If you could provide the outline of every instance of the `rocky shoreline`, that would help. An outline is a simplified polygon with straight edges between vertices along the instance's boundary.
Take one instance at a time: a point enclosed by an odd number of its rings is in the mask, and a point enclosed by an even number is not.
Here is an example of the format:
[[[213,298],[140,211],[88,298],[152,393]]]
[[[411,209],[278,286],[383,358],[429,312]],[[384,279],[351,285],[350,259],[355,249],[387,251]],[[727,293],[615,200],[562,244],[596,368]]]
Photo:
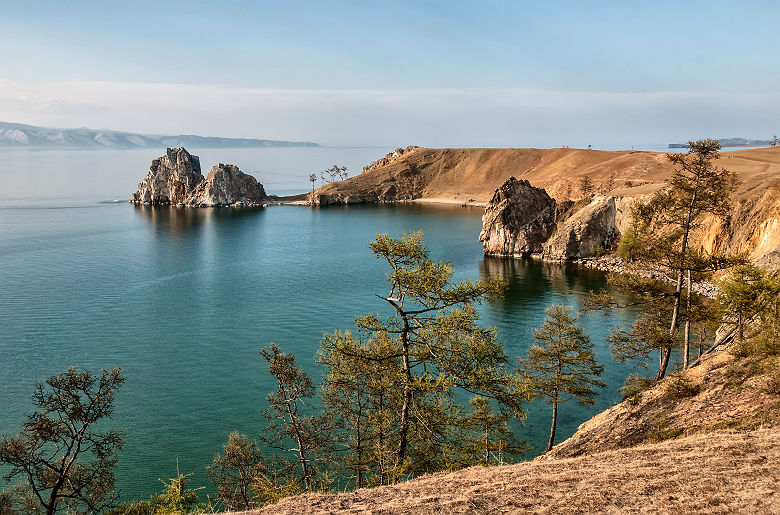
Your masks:
[[[640,269],[630,263],[615,255],[603,255],[605,256],[578,259],[571,262],[577,265],[610,273],[617,273],[628,274],[655,280],[667,284],[673,285],[675,281],[660,270]],[[715,298],[719,290],[716,284],[707,281],[703,282],[692,282],[692,292],[710,298]]]

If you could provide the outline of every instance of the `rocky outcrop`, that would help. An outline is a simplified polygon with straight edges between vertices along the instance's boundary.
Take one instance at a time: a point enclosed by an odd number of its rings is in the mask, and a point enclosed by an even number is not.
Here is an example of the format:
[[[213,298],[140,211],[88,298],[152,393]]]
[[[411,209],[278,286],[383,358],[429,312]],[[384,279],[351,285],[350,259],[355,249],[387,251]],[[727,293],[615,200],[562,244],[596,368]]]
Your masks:
[[[362,172],[365,173],[388,165],[394,162],[413,151],[422,148],[417,146],[408,146],[405,148],[396,148],[394,151],[387,154],[383,157],[363,167]]]
[[[251,206],[258,205],[267,198],[263,186],[253,177],[240,171],[235,165],[221,163],[213,167],[205,179],[202,174],[198,157],[191,154],[182,148],[167,148],[166,155],[152,161],[149,172],[139,185],[137,192],[133,194],[131,202],[154,205],[170,205],[207,207],[230,206]]]
[[[182,148],[168,148],[165,155],[152,161],[147,176],[142,180],[132,198],[133,202],[156,205],[184,203],[189,195],[193,192],[198,184],[204,180],[201,170],[199,159]]]
[[[486,254],[501,256],[523,256],[541,252],[544,244],[551,235],[555,227],[556,201],[548,195],[544,189],[531,186],[529,182],[511,177],[500,187],[496,190],[482,218],[483,226],[479,238],[483,245]]]
[[[618,240],[620,233],[616,224],[616,209],[614,197],[596,196],[590,203],[575,212],[556,227],[556,231],[544,245],[542,257],[549,260],[572,260],[594,256],[602,254]]]
[[[536,255],[544,259],[554,261],[562,260],[571,261],[600,255],[615,246],[628,225],[632,208],[639,199],[598,195],[590,200],[574,202],[569,201],[559,202],[549,196],[544,189],[531,186],[529,182],[510,177],[495,193],[485,211],[482,230],[479,237],[486,254],[500,256],[523,256]]]
[[[238,167],[234,165],[221,163],[212,168],[205,180],[200,183],[186,200],[184,204],[198,207],[259,205],[267,197],[262,185],[253,177],[240,171]]]

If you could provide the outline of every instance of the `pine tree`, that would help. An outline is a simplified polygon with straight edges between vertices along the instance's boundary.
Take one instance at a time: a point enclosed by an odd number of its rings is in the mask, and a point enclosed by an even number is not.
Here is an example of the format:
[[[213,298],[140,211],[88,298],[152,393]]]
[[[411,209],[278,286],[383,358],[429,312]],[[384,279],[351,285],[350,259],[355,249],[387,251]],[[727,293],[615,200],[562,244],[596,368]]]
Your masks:
[[[312,490],[313,478],[316,472],[312,465],[315,458],[314,454],[322,448],[321,431],[315,428],[312,417],[301,413],[300,408],[312,409],[311,399],[316,392],[311,376],[296,365],[295,357],[291,354],[284,354],[276,344],[272,343],[268,348],[263,348],[260,353],[269,364],[269,371],[277,381],[277,390],[267,395],[268,407],[262,414],[269,420],[262,440],[272,447],[293,453],[301,471],[301,481],[306,490]],[[287,446],[287,440],[292,440],[296,446],[291,448]]]
[[[336,334],[323,340],[323,353],[334,366],[347,366],[338,376],[366,375],[379,366],[393,392],[382,400],[371,393],[371,415],[391,424],[378,433],[374,430],[373,442],[381,448],[393,444],[390,481],[405,473],[424,472],[438,467],[437,457],[457,421],[455,393],[458,389],[495,399],[513,413],[520,414],[523,391],[514,374],[506,367],[508,360],[492,329],[479,328],[477,311],[473,305],[487,295],[500,293],[504,285],[493,281],[451,283],[453,272],[449,263],[431,261],[421,233],[407,234],[399,239],[380,234],[371,245],[372,253],[389,264],[389,293],[379,297],[387,303],[393,314],[385,319],[373,313],[356,319],[357,335]],[[352,397],[351,410],[358,408],[356,392]]]
[[[472,465],[500,465],[516,461],[522,454],[530,449],[526,441],[518,441],[509,425],[512,414],[505,409],[496,410],[486,398],[479,396],[475,396],[470,401],[472,411],[464,416],[458,426],[462,430],[458,438],[463,443],[459,451],[462,463],[467,466]]]
[[[249,510],[260,506],[260,501],[257,490],[258,478],[267,473],[268,469],[265,459],[256,441],[250,441],[247,436],[237,432],[229,433],[227,442],[223,445],[222,454],[218,453],[207,470],[217,487],[218,498],[229,511]]]
[[[592,179],[588,176],[584,176],[579,183],[579,187],[582,194],[583,198],[589,198],[593,192],[594,186]]]
[[[89,371],[72,368],[52,376],[36,385],[33,398],[37,411],[27,417],[18,436],[3,435],[0,441],[0,464],[5,465],[5,479],[9,481],[17,476],[26,480],[39,510],[52,514],[66,506],[70,511],[99,512],[114,505],[118,495],[114,488],[115,482],[114,470],[118,462],[117,454],[124,446],[123,433],[115,428],[99,431],[105,419],[113,416],[115,391],[125,382],[120,368],[116,367],[110,370],[103,370],[100,376],[92,375]]]
[[[675,287],[670,291],[653,281],[628,277],[609,278],[611,283],[622,283],[622,287],[642,297],[641,301],[629,304],[645,306],[639,319],[632,329],[615,331],[612,339],[613,349],[625,356],[633,352],[643,355],[650,349],[658,350],[658,371],[655,377],[658,381],[665,376],[672,350],[676,347],[681,323],[684,327],[683,346],[684,365],[687,366],[693,324],[702,322],[698,317],[703,311],[696,308],[703,300],[692,292],[692,280],[705,278],[715,271],[733,266],[743,260],[738,256],[731,257],[705,254],[691,245],[691,239],[695,230],[700,227],[706,215],[725,216],[730,210],[729,198],[737,183],[734,173],[714,166],[720,147],[719,141],[706,139],[689,143],[689,154],[669,154],[668,159],[677,166],[668,188],[655,194],[648,204],[637,207],[633,213],[634,222],[619,246],[622,255],[636,258],[635,268],[646,270],[662,270]],[[618,307],[610,295],[603,292],[590,298],[589,307]],[[662,339],[656,329],[664,324],[668,337]]]
[[[526,359],[518,361],[536,396],[547,398],[553,409],[551,429],[546,451],[551,450],[554,444],[558,414],[558,404],[565,401],[568,395],[584,405],[591,405],[595,403],[596,391],[591,387],[606,387],[605,383],[599,379],[603,371],[603,366],[598,364],[594,352],[592,342],[582,327],[578,325],[570,307],[559,305],[551,305],[545,310],[546,318],[541,328],[534,330],[533,334],[536,344],[529,349]]]

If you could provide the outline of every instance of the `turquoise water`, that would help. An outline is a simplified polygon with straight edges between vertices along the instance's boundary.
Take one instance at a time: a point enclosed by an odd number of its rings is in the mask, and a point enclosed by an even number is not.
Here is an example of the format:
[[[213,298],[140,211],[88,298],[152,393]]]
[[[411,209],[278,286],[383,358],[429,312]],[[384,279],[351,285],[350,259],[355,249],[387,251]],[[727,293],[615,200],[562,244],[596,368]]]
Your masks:
[[[527,261],[485,258],[476,239],[481,225],[479,210],[455,207],[385,206],[317,209],[289,206],[249,209],[153,208],[111,203],[9,202],[0,203],[0,369],[0,433],[17,433],[29,405],[34,382],[72,365],[94,369],[121,365],[128,380],[117,397],[115,424],[126,432],[127,445],[120,459],[118,479],[124,499],[143,498],[162,487],[157,479],[172,474],[178,457],[182,471],[195,472],[193,484],[207,484],[204,469],[232,429],[256,436],[264,425],[259,414],[272,385],[257,351],[272,341],[295,353],[300,363],[317,377],[322,373],[312,362],[322,333],[352,326],[353,316],[386,308],[374,294],[384,292],[384,267],[369,252],[368,244],[376,234],[423,230],[433,256],[451,261],[460,280],[500,275],[510,280],[510,290],[503,300],[482,306],[483,323],[495,325],[509,355],[523,355],[531,342],[530,331],[541,324],[546,306],[556,301],[576,305],[587,291],[605,285],[601,273]],[[619,399],[617,390],[629,370],[610,361],[604,337],[615,320],[592,314],[583,320],[606,367],[608,387],[594,407],[582,408],[571,402],[561,407],[559,441],[570,435],[580,423]],[[549,429],[550,406],[541,403],[532,406],[527,423],[517,431],[538,450],[544,447]]]

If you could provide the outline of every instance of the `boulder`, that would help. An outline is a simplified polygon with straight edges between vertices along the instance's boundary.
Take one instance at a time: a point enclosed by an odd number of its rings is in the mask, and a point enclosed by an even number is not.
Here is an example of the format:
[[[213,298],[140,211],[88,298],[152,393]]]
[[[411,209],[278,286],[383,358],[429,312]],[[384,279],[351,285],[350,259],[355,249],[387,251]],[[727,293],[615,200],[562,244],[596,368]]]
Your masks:
[[[544,189],[531,186],[527,180],[519,180],[511,176],[501,187],[496,190],[482,218],[483,225],[479,238],[483,245],[486,254],[500,256],[526,256],[533,253],[539,253],[555,228],[556,202]]]
[[[203,207],[240,205],[247,206],[260,205],[266,198],[266,194],[262,185],[252,176],[244,173],[235,165],[220,163],[212,168],[205,179],[197,185],[195,189],[185,201],[187,205]]]
[[[165,155],[152,161],[147,175],[139,184],[137,192],[133,194],[132,202],[159,205],[183,203],[187,198],[203,180],[199,159],[181,147],[179,148],[168,148]]]
[[[621,235],[616,223],[617,210],[615,197],[599,196],[593,198],[590,203],[575,212],[569,217],[558,224],[554,233],[544,245],[542,257],[549,260],[572,260],[591,257],[602,254],[616,243]]]

